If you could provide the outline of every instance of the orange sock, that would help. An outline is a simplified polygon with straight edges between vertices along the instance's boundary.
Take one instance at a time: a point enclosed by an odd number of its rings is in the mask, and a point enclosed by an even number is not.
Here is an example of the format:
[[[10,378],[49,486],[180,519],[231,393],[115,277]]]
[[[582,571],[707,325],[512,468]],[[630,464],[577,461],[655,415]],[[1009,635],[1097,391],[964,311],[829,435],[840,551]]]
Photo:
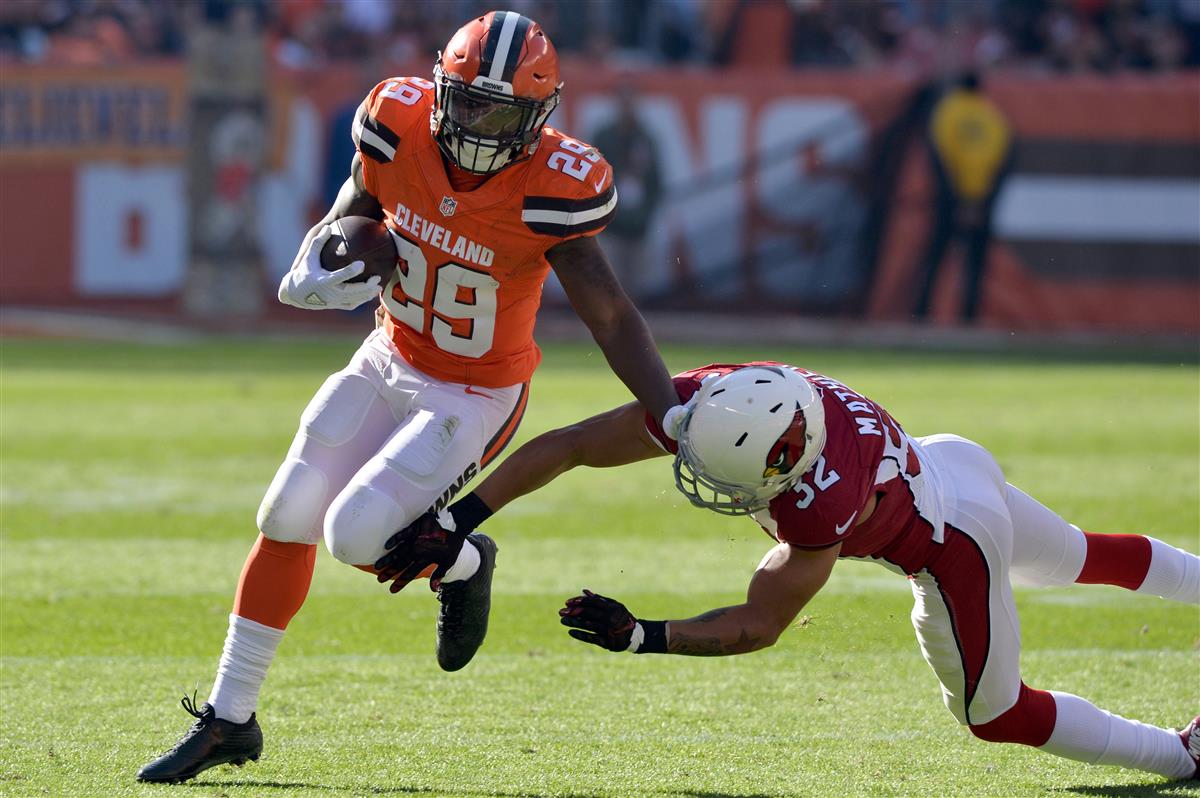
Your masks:
[[[316,544],[277,542],[260,534],[246,560],[238,585],[233,611],[236,615],[276,629],[284,630],[303,604],[310,586],[315,564]]]

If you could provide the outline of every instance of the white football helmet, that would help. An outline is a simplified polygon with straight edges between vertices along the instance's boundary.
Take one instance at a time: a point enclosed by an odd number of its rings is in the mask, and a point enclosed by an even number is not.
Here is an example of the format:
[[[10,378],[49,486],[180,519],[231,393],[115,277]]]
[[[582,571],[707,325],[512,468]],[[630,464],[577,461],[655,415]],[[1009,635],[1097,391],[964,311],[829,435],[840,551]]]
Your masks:
[[[791,487],[817,460],[827,439],[820,391],[793,369],[783,366],[748,366],[704,383],[691,402],[678,438],[678,451],[674,465],[677,487],[694,504],[727,515],[749,514],[766,508],[771,499]]]

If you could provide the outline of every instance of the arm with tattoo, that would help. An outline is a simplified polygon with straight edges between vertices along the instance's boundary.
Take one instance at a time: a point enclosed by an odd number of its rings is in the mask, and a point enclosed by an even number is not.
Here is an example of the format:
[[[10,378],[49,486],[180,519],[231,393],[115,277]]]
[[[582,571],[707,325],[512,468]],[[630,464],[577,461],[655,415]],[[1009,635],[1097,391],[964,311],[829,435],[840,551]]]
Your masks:
[[[747,613],[748,605],[744,604],[712,610],[690,619],[669,622],[668,653],[695,656],[718,656],[745,653],[773,644],[775,640],[751,613]]]
[[[763,560],[751,581],[746,603],[715,609],[686,620],[652,621],[636,619],[619,602],[585,591],[583,595],[571,598],[560,612],[562,624],[572,627],[572,637],[613,650],[628,650],[637,653],[667,653],[692,656],[721,656],[746,653],[772,645],[805,605],[825,585],[841,546],[814,551],[803,550],[786,544],[778,544]]]
[[[825,583],[835,563],[840,546],[809,552],[781,542],[767,554],[752,578],[745,603],[709,611],[693,618],[668,623],[668,653],[695,656],[718,656],[746,653],[771,646]]]

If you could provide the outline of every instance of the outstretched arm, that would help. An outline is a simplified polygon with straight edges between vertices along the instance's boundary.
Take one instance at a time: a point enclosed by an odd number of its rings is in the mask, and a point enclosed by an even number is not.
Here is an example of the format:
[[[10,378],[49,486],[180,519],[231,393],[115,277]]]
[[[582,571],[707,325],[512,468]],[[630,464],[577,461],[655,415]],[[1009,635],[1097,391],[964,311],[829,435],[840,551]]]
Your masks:
[[[718,656],[744,653],[771,646],[806,604],[824,585],[836,561],[840,545],[816,551],[804,550],[782,542],[764,557],[750,583],[746,602],[734,606],[718,608],[686,620],[652,621],[636,619],[620,602],[586,591],[582,595],[569,599],[559,613],[563,624],[571,628],[571,637],[615,651],[632,651],[636,653],[666,653],[697,656]]]
[[[623,406],[574,424],[544,433],[524,444],[489,475],[473,492],[493,512],[499,511],[506,504],[547,484],[562,474],[578,466],[596,467],[615,467],[667,454],[655,444],[646,429],[644,408],[635,402]]]
[[[773,645],[809,601],[825,584],[836,561],[840,546],[814,551],[803,550],[782,542],[768,553],[751,579],[746,600],[743,604],[712,610],[690,619],[669,622],[668,653],[707,656],[745,653]]]
[[[576,466],[613,467],[667,454],[654,443],[645,425],[645,411],[638,403],[631,403],[578,423],[544,433],[525,444],[509,457],[473,491],[439,514],[428,512],[385,542],[386,553],[375,563],[378,581],[391,583],[391,592],[397,592],[433,564],[438,566],[433,575],[435,579],[454,562],[467,535],[509,502],[541,487]]]
[[[680,403],[646,322],[622,289],[600,247],[594,237],[581,237],[564,242],[547,251],[546,256],[553,267],[575,311],[588,327],[613,371],[654,418],[661,422],[669,409]]]

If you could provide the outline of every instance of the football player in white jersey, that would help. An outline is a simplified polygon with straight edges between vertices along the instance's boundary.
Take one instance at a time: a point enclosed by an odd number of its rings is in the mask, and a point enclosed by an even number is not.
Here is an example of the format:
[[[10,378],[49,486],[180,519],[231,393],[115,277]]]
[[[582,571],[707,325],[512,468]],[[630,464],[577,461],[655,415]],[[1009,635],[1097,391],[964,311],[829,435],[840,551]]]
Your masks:
[[[559,615],[573,638],[614,651],[712,656],[744,653],[772,645],[824,583],[839,558],[866,558],[909,577],[916,602],[911,616],[922,653],[941,684],[944,702],[955,718],[981,740],[1025,744],[1070,759],[1139,769],[1171,778],[1196,778],[1200,767],[1200,716],[1178,732],[1115,716],[1072,694],[1027,687],[1019,673],[1020,634],[1009,576],[1037,585],[1108,584],[1193,605],[1200,604],[1200,558],[1144,535],[1098,534],[1082,531],[1006,481],[995,459],[980,445],[952,434],[911,438],[880,405],[831,378],[778,362],[704,366],[677,376],[674,382],[685,411],[670,435],[636,403],[542,435],[520,448],[472,493],[439,515],[426,515],[388,541],[389,553],[377,563],[381,581],[392,579],[396,591],[423,568],[451,564],[464,536],[505,504],[578,465],[606,468],[674,453],[676,484],[693,503],[729,515],[751,515],[778,544],[767,553],[751,580],[746,601],[686,620],[656,621],[638,619],[619,602],[587,591],[568,600]],[[1179,697],[1196,705],[1195,683],[1191,694]]]

